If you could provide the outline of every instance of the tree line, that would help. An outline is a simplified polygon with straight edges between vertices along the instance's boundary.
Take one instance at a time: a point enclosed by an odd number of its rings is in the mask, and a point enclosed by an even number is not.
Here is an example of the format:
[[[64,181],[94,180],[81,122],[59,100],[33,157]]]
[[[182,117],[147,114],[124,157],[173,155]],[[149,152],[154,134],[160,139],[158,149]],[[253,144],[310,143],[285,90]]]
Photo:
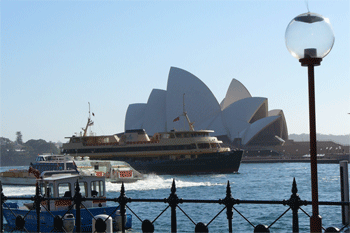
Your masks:
[[[59,148],[55,144],[51,142],[47,142],[42,139],[35,140],[31,139],[24,143],[22,140],[22,135],[19,130],[16,134],[16,140],[14,141],[9,140],[8,138],[0,137],[0,166],[29,166],[30,162],[35,161],[36,157],[40,154],[48,153],[59,154],[60,152]]]

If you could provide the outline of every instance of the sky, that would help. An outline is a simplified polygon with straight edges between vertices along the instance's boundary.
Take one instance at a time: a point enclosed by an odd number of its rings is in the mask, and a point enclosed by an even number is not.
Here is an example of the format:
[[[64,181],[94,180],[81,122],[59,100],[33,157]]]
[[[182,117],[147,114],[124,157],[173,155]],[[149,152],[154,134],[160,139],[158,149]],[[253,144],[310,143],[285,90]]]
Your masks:
[[[309,133],[308,89],[307,70],[288,51],[285,44],[285,31],[290,21],[296,16],[309,10],[329,18],[335,34],[335,42],[332,50],[315,69],[316,133],[340,135],[349,135],[350,117],[349,93],[350,81],[350,4],[348,0],[309,1],[287,0],[165,1],[93,1],[33,1],[1,0],[1,136],[15,141],[17,131],[21,131],[24,142],[31,139],[41,139],[54,142],[66,142],[65,137],[69,137],[86,125],[90,103],[91,112],[95,113],[93,131],[97,134],[111,134],[123,132],[126,111],[130,103],[146,103],[153,88],[166,90],[169,67],[177,67],[192,73],[206,84],[220,103],[224,97],[232,79],[237,79],[245,86],[253,97],[267,97],[269,110],[282,109],[285,115],[289,134]]]

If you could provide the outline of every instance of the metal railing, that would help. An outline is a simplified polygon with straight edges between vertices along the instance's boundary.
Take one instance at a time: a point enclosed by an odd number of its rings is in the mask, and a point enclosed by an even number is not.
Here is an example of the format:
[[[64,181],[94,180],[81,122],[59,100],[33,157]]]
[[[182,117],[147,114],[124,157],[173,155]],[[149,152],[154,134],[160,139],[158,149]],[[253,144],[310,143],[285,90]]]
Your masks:
[[[34,205],[37,216],[37,232],[40,232],[40,220],[41,208],[45,207],[46,211],[51,212],[41,202],[53,200],[70,200],[72,204],[66,214],[75,206],[76,212],[75,220],[76,219],[75,229],[76,233],[81,231],[81,218],[80,214],[81,208],[85,208],[84,201],[93,200],[98,200],[117,203],[120,205],[115,209],[120,209],[122,232],[125,232],[126,210],[127,208],[141,223],[142,232],[155,232],[154,222],[170,207],[171,215],[170,223],[171,232],[177,232],[177,210],[180,210],[194,225],[194,232],[209,232],[209,225],[226,209],[226,217],[228,221],[228,232],[233,232],[232,221],[234,211],[240,215],[247,223],[251,225],[253,232],[270,232],[270,228],[290,210],[292,213],[292,232],[299,232],[299,222],[298,211],[300,210],[310,219],[310,215],[301,207],[311,205],[312,201],[301,200],[298,194],[297,184],[294,177],[291,191],[293,192],[288,200],[243,200],[232,198],[230,183],[227,183],[226,191],[226,195],[223,199],[213,200],[185,199],[179,198],[176,193],[175,179],[173,181],[170,194],[167,198],[161,199],[135,199],[127,197],[123,183],[121,186],[120,196],[117,198],[86,198],[82,196],[80,192],[79,183],[77,182],[74,196],[69,198],[52,198],[44,197],[40,194],[38,186],[36,188],[36,195],[31,197],[4,196],[1,183],[0,182],[1,198],[1,205],[0,210],[1,214],[0,227],[2,233],[4,229],[3,218],[3,208],[7,208],[11,210],[10,206],[5,203],[9,200],[29,200],[34,201]],[[234,206],[243,204],[264,204],[281,205],[286,206],[286,210],[275,220],[269,226],[261,224],[255,226]],[[211,220],[206,223],[202,222],[194,222],[190,216],[179,206],[184,203],[203,203],[223,205],[223,207]],[[164,203],[168,204],[153,221],[147,219],[143,220],[138,216],[136,212],[127,205],[134,202],[149,203],[153,202]],[[63,216],[55,216],[51,213],[54,224],[51,232],[65,232],[63,225]],[[10,231],[16,230],[27,231],[25,228],[26,216],[16,215],[13,211],[12,213],[16,219],[16,227]],[[349,206],[350,202],[334,202],[320,201],[318,205]],[[106,222],[96,218],[96,232],[106,231]],[[322,227],[325,232],[339,232],[349,226],[345,225],[340,229],[333,227],[326,228]],[[91,215],[92,219],[96,217]]]

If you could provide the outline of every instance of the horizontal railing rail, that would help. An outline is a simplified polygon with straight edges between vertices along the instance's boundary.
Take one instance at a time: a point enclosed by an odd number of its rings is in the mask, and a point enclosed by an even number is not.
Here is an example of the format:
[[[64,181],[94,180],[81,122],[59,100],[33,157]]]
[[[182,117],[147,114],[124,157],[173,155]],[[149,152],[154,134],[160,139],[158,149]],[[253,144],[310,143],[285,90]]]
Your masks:
[[[65,232],[63,221],[64,216],[54,216],[49,209],[42,205],[43,201],[66,200],[70,200],[72,204],[64,215],[75,207],[76,212],[75,221],[75,232],[81,232],[81,208],[85,208],[84,201],[104,201],[118,203],[116,210],[119,209],[121,217],[121,231],[125,233],[126,213],[127,208],[141,223],[142,232],[155,232],[154,222],[166,211],[170,208],[171,214],[170,224],[171,232],[177,232],[177,210],[181,211],[194,225],[194,232],[209,232],[209,226],[220,214],[226,210],[226,217],[228,221],[228,232],[233,232],[232,221],[234,212],[238,213],[246,222],[252,226],[252,232],[270,232],[270,228],[289,211],[292,211],[292,232],[299,232],[299,222],[298,211],[300,210],[310,219],[310,215],[301,207],[311,205],[312,201],[301,200],[299,196],[296,182],[294,178],[292,186],[292,194],[288,200],[242,200],[233,198],[229,181],[226,187],[226,196],[222,199],[212,200],[190,199],[184,199],[177,197],[176,190],[175,180],[173,180],[170,194],[167,198],[161,199],[142,199],[130,198],[126,196],[124,184],[122,184],[119,198],[90,198],[82,197],[80,191],[79,182],[76,183],[76,191],[74,197],[65,197],[59,198],[45,197],[40,194],[38,185],[36,188],[36,193],[33,197],[5,196],[3,192],[1,183],[0,181],[1,199],[1,205],[0,210],[1,214],[0,227],[2,233],[4,229],[3,218],[3,207],[11,211],[15,218],[16,227],[10,231],[27,231],[25,227],[26,217],[30,211],[35,211],[37,215],[37,232],[40,232],[40,216],[43,208],[52,215],[53,221],[52,232],[56,231]],[[265,225],[261,224],[255,225],[234,206],[240,204],[264,204],[281,205],[286,206],[286,210],[269,225]],[[223,205],[223,207],[211,220],[206,223],[202,222],[196,222],[179,206],[184,203],[215,204]],[[127,203],[164,203],[168,204],[153,221],[147,219],[143,220],[137,215],[136,211],[129,207]],[[13,208],[7,204],[7,200],[30,200],[34,202],[34,210],[29,210],[25,216],[20,216],[13,212]],[[95,226],[97,232],[106,231],[106,220],[98,220],[90,213],[92,219],[96,220]],[[319,205],[338,206],[349,206],[350,202],[319,201]],[[344,224],[341,229],[334,227],[322,228],[326,232],[339,232],[349,226]]]

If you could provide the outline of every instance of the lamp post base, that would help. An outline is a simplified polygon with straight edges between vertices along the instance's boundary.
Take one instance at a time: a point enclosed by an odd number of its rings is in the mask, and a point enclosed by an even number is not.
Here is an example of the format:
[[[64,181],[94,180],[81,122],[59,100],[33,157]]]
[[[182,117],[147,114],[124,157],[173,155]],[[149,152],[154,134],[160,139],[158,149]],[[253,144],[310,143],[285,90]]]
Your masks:
[[[322,231],[322,217],[319,215],[315,215],[317,216],[311,216],[310,219],[310,232],[313,233],[321,233]]]

